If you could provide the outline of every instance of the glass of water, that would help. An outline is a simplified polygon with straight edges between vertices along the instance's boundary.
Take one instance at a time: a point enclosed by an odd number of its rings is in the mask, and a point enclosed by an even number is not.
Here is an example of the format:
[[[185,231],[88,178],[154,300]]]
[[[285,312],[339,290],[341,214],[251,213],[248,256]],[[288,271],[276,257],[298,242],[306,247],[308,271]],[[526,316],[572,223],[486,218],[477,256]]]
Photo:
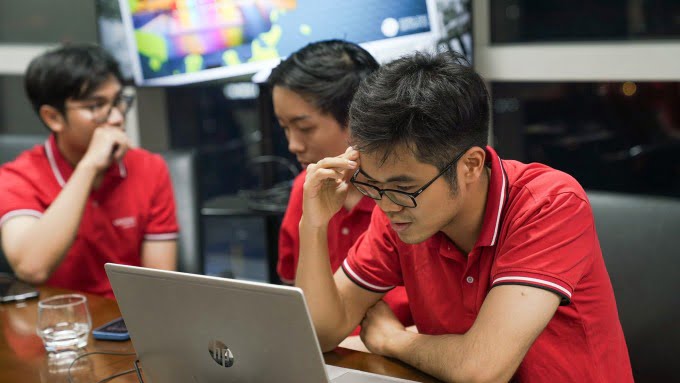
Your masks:
[[[47,351],[51,353],[56,353],[64,351],[74,351],[87,346],[89,332],[91,328],[91,319],[87,304],[87,298],[79,294],[69,294],[54,296],[38,302],[38,318],[37,333],[42,339]]]

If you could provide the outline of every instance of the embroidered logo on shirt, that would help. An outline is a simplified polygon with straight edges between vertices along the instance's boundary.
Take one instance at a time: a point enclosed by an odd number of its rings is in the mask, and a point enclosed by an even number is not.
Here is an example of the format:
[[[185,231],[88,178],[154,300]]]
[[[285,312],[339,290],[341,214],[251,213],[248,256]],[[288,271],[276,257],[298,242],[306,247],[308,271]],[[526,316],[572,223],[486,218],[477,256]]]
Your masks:
[[[128,217],[123,217],[113,220],[113,225],[122,229],[127,229],[132,228],[136,226],[136,219],[133,215]]]

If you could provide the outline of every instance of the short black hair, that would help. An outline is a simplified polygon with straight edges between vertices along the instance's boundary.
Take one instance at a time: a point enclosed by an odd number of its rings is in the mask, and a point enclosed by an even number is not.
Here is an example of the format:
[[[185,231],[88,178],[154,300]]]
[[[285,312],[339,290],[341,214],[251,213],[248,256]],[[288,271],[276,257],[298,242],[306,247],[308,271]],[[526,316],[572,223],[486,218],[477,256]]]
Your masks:
[[[322,111],[333,116],[343,128],[347,126],[349,106],[356,90],[363,79],[379,68],[379,64],[371,54],[356,44],[341,40],[326,40],[309,44],[294,53],[279,64],[272,72],[267,82],[271,87],[280,86],[291,90]]]
[[[41,106],[49,105],[64,113],[66,99],[82,99],[87,97],[104,83],[112,75],[122,84],[123,80],[118,64],[112,56],[103,49],[98,46],[90,44],[74,44],[72,45],[65,45],[49,51],[33,59],[29,65],[25,75],[24,82],[25,91],[37,114]]]
[[[398,59],[383,66],[364,81],[357,91],[350,108],[350,142],[358,151],[366,153],[380,153],[384,163],[399,145],[404,145],[413,152],[416,158],[421,162],[433,165],[441,170],[461,151],[473,146],[485,147],[488,140],[489,108],[489,94],[481,76],[474,71],[464,57],[454,52],[428,53],[419,52]],[[455,188],[455,171],[449,171],[446,177]]]

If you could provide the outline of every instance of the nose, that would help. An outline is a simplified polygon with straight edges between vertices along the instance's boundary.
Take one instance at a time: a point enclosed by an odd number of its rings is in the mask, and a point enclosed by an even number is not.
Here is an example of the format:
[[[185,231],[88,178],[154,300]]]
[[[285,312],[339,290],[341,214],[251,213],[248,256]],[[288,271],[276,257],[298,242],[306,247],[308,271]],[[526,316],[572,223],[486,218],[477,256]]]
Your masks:
[[[110,125],[123,128],[125,120],[125,116],[118,108],[114,107],[113,107],[110,113],[106,122]]]
[[[395,203],[386,196],[384,195],[383,194],[382,199],[376,201],[376,202],[380,208],[382,210],[386,213],[395,213],[399,212],[404,209],[406,208],[402,206]]]
[[[297,154],[301,153],[305,151],[305,146],[303,142],[297,135],[295,132],[291,131],[288,136],[288,149],[291,153],[296,154]]]

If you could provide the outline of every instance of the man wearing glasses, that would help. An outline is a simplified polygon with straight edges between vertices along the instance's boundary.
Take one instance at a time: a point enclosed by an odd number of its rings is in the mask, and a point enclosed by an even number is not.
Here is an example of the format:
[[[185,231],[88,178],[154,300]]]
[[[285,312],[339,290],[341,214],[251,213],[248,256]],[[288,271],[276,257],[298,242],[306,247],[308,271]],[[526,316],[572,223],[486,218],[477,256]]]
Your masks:
[[[487,144],[489,115],[488,94],[482,78],[452,53],[418,54],[386,64],[362,83],[350,106],[351,147],[341,156],[321,160],[307,167],[300,232],[301,244],[296,283],[304,292],[322,349],[331,350],[360,322],[363,342],[372,352],[399,359],[446,382],[632,382],[631,368],[612,289],[599,246],[586,193],[572,177],[543,165],[503,160]],[[333,275],[329,266],[325,231],[329,219],[340,207],[350,186],[377,201],[369,228],[350,251],[341,268]],[[380,298],[387,292],[402,284],[406,289],[414,321],[420,333],[407,332]]]
[[[50,51],[34,59],[25,74],[25,88],[36,113],[52,134],[45,143],[23,153],[14,161],[0,168],[0,237],[3,252],[16,275],[23,280],[113,297],[103,265],[110,262],[165,269],[176,269],[176,241],[178,229],[172,189],[168,171],[162,157],[139,149],[132,149],[124,128],[126,115],[134,99],[122,86],[122,77],[115,59],[98,47],[87,45],[71,45]]]

